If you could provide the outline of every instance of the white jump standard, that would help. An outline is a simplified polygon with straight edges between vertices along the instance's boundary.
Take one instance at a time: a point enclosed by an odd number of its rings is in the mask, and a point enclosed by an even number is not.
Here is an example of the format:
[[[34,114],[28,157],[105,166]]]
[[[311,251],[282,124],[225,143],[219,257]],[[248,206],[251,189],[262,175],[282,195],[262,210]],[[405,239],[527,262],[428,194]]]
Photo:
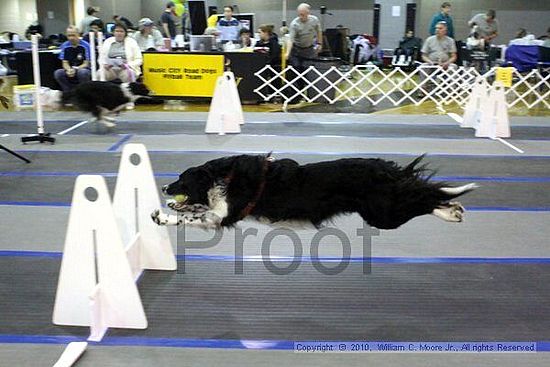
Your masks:
[[[53,314],[53,323],[58,325],[87,326],[91,327],[90,341],[100,341],[109,327],[141,329],[147,328],[147,321],[136,283],[144,269],[176,270],[177,264],[167,229],[157,226],[151,222],[149,213],[161,204],[147,151],[142,144],[127,144],[123,150],[114,197],[112,204],[104,177],[97,175],[81,175],[76,179]]]

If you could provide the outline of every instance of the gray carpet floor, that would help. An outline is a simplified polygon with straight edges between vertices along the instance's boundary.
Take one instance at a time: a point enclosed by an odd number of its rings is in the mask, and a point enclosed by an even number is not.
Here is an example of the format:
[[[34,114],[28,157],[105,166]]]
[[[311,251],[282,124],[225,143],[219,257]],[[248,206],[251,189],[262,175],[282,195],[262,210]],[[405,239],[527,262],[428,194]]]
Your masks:
[[[109,337],[247,340],[314,340],[465,341],[537,341],[550,340],[549,295],[550,260],[548,219],[550,215],[550,122],[548,118],[512,118],[513,144],[526,151],[523,155],[496,141],[473,138],[473,131],[460,129],[449,116],[402,116],[380,115],[247,113],[242,136],[203,136],[205,113],[123,113],[116,131],[109,132],[87,124],[59,138],[55,145],[20,144],[19,137],[35,130],[31,111],[0,115],[0,142],[28,156],[34,163],[27,165],[0,151],[0,231],[0,364],[23,366],[51,365],[63,350],[61,345],[1,344],[4,335],[87,336],[88,329],[51,325],[51,314],[72,189],[77,174],[105,174],[112,194],[122,146],[128,142],[143,142],[148,146],[158,186],[171,181],[182,170],[231,153],[276,151],[276,158],[292,158],[302,163],[347,157],[379,157],[405,164],[419,154],[428,153],[426,160],[437,172],[435,179],[448,181],[453,185],[477,181],[482,187],[460,200],[471,209],[464,224],[444,223],[433,217],[417,218],[395,231],[382,231],[365,251],[360,238],[351,238],[352,257],[420,258],[419,262],[374,263],[369,274],[363,274],[363,262],[352,262],[340,275],[328,276],[319,274],[306,259],[295,272],[281,277],[268,272],[261,261],[244,261],[244,275],[234,274],[234,231],[227,231],[217,247],[185,250],[203,259],[186,260],[185,272],[147,272],[138,284],[150,325],[146,331],[110,330]],[[283,351],[255,351],[208,349],[93,345],[76,366],[287,365],[466,366],[547,366],[550,358],[546,353],[505,355],[347,354],[306,355]],[[46,114],[48,131],[57,133],[84,119],[76,112]],[[351,235],[362,223],[357,215],[337,218],[332,225]],[[340,257],[341,246],[329,240],[319,249],[322,257]],[[244,256],[259,256],[261,249],[260,239],[250,238],[243,248]],[[292,256],[292,249],[282,241],[274,241],[272,256]],[[309,256],[308,244],[315,230],[302,230],[304,256]],[[258,227],[261,239],[271,228],[246,221],[241,225]],[[171,234],[181,256],[182,236],[172,229]],[[191,231],[187,240],[200,240],[207,236],[203,231]],[[457,259],[440,263],[429,260],[442,257]]]

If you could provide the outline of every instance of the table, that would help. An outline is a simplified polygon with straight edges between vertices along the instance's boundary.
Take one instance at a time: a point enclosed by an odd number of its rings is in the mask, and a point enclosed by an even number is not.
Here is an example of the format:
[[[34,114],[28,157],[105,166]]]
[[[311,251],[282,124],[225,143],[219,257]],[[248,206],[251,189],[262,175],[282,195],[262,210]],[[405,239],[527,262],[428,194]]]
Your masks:
[[[523,72],[528,71],[532,69],[537,68],[537,63],[539,59],[539,45],[510,45],[506,50],[505,54],[505,58],[507,63],[511,63],[519,72]]]
[[[239,94],[243,102],[259,102],[262,98],[253,91],[261,85],[261,81],[253,74],[267,64],[269,58],[266,54],[247,52],[144,52],[143,74],[145,83],[156,96],[167,98],[182,98],[191,97],[208,98],[212,97],[216,80],[226,70],[232,71],[237,81]]]

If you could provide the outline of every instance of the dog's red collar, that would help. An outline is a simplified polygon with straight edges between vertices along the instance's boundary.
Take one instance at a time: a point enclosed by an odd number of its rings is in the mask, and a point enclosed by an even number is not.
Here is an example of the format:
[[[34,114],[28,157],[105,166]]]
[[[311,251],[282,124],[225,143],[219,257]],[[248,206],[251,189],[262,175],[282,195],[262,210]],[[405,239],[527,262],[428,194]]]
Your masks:
[[[240,212],[240,219],[242,219],[249,215],[255,207],[257,203],[261,197],[265,188],[266,182],[266,175],[269,167],[269,163],[274,160],[269,154],[264,160],[262,168],[262,177],[255,196],[253,200],[249,202],[245,208]],[[224,183],[227,185],[233,180],[234,173],[232,169],[224,179]]]
[[[266,176],[269,166],[269,164],[273,159],[269,156],[265,158],[262,169],[262,178],[255,196],[253,200],[247,204],[247,206],[242,210],[240,215],[241,219],[249,215],[255,207],[258,201],[261,197],[265,188],[266,182]]]

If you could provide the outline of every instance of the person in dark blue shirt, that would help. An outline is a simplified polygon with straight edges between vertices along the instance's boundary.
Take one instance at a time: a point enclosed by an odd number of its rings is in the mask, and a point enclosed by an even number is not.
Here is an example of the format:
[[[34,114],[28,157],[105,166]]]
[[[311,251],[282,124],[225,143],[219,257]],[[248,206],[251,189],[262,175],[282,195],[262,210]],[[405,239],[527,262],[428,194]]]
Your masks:
[[[90,70],[90,45],[85,41],[79,39],[79,30],[74,26],[69,26],[67,29],[67,41],[61,45],[61,51],[58,58],[62,61],[63,68],[55,71],[54,77],[61,87],[63,91],[68,91],[74,88],[77,84],[90,80],[91,73]]]
[[[81,38],[85,41],[90,44],[90,33],[94,32],[95,36],[95,41],[94,41],[96,49],[98,48],[98,32],[102,32],[103,36],[103,40],[113,36],[105,31],[104,26],[104,22],[99,19],[91,22],[89,26],[90,30],[91,31],[87,33]]]
[[[160,19],[162,26],[163,34],[166,38],[175,39],[176,33],[176,25],[174,20],[175,14],[175,4],[173,1],[169,1],[166,5],[165,11],[162,14]]]
[[[441,9],[439,13],[435,14],[432,18],[430,25],[429,32],[430,35],[435,35],[436,31],[436,25],[441,22],[445,22],[447,26],[447,36],[454,39],[454,30],[452,17],[450,16],[451,6],[450,2],[443,2],[441,5]]]

